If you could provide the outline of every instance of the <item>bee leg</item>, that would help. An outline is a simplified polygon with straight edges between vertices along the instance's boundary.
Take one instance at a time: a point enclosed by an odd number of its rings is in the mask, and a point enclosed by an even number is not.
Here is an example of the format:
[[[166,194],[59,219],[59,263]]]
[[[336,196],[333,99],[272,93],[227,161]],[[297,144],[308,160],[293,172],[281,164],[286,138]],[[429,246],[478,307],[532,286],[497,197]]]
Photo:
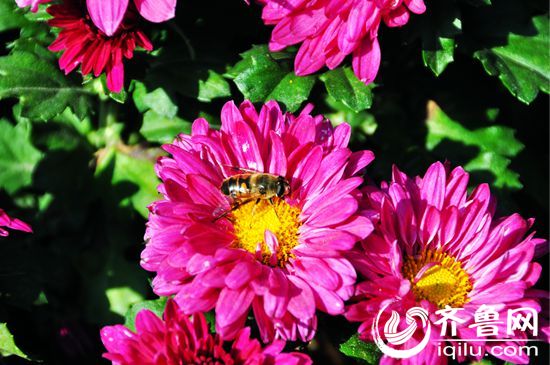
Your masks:
[[[242,202],[238,202],[232,206],[232,208],[225,211],[221,214],[212,220],[212,223],[214,223],[220,219],[223,218],[238,208],[244,205],[253,201],[253,199],[250,199]]]
[[[269,202],[272,207],[273,205],[273,210],[275,214],[276,215],[278,220],[280,220],[278,216],[277,212],[274,206],[274,203],[273,198],[269,198],[268,201]]]
[[[259,197],[257,200],[256,198],[255,204],[252,210],[251,215],[254,216],[257,205],[261,200]],[[252,199],[248,200],[250,201],[254,200]]]

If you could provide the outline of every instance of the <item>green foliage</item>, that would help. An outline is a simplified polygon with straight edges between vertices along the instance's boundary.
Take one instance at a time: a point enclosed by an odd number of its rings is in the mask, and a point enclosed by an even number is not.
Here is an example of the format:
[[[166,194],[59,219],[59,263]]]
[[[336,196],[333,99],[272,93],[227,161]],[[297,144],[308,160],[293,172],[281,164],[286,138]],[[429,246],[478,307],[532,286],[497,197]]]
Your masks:
[[[125,320],[124,325],[130,329],[130,330],[135,331],[135,323],[136,315],[142,310],[147,310],[151,311],[157,315],[158,317],[162,318],[164,310],[166,305],[167,299],[166,297],[162,297],[154,300],[149,300],[143,301],[133,304],[125,314]]]
[[[252,49],[241,54],[242,60],[229,69],[226,73],[227,77],[232,79],[245,98],[249,99],[253,102],[260,102],[275,99],[284,104],[289,111],[294,111],[307,99],[315,82],[315,78],[311,76],[299,77],[292,72],[289,64],[280,63],[276,61],[275,56],[269,53],[267,46],[254,46]]]
[[[359,339],[358,335],[356,334],[351,337],[345,342],[340,345],[339,350],[347,356],[362,360],[363,360],[368,364],[373,365],[378,364],[380,358],[382,354],[374,343],[365,342]]]
[[[148,211],[147,206],[155,200],[158,196],[156,188],[158,183],[154,170],[154,155],[149,151],[143,150],[137,146],[133,148],[122,145],[116,145],[100,151],[96,173],[100,175],[105,173],[110,175],[111,185],[115,186],[119,186],[128,192],[120,201],[120,206],[126,206],[130,205],[144,217],[148,217]]]
[[[516,139],[514,130],[503,126],[496,125],[473,130],[469,130],[447,116],[433,101],[428,107],[428,117],[427,121],[428,133],[426,143],[426,147],[431,151],[445,139],[461,143],[467,146],[473,146],[479,148],[479,154],[466,164],[465,168],[472,171],[481,170],[491,171],[495,178],[495,186],[501,188],[505,187],[518,189],[522,187],[518,174],[509,169],[510,158],[515,156],[524,149],[524,145]]]
[[[171,142],[178,133],[189,133],[191,124],[177,116],[178,109],[164,89],[158,88],[152,92],[148,93],[144,84],[135,82],[133,95],[133,99],[136,106],[143,113],[143,122],[140,131],[141,135],[149,142],[164,143]]]
[[[451,1],[447,2],[435,2],[429,5],[426,16],[422,18],[422,57],[425,65],[429,67],[434,74],[438,76],[444,71],[448,64],[454,60],[455,41],[455,37],[461,33],[462,23],[461,25],[460,14],[457,4]]]
[[[370,108],[372,101],[372,86],[367,86],[360,81],[349,67],[343,67],[327,72],[321,76],[321,79],[325,84],[328,94],[333,98],[356,112]]]
[[[12,335],[7,327],[7,323],[0,323],[0,353],[1,357],[5,357],[14,355],[25,359],[29,359],[16,345]]]
[[[0,119],[0,187],[11,193],[13,193],[24,187],[28,186],[32,180],[32,175],[38,163],[42,157],[42,153],[34,147],[30,139],[30,123],[20,123],[14,126],[7,121]]]
[[[510,33],[507,37],[506,44],[476,51],[474,56],[482,62],[484,68],[490,75],[497,76],[511,93],[521,101],[528,104],[534,100],[540,90],[546,93],[550,93],[550,55],[548,51],[550,47],[550,36],[549,20],[547,15],[533,17],[532,22],[536,33],[527,35]]]
[[[87,109],[89,91],[82,88],[73,86],[57,67],[31,53],[16,51],[9,55],[0,58],[0,100],[9,97],[17,97],[20,101],[23,116],[32,119],[38,119],[46,121],[61,113],[69,105],[79,116],[83,117]]]
[[[227,97],[231,96],[230,86],[228,82],[222,76],[214,71],[210,70],[208,72],[208,77],[205,81],[203,80],[199,80],[199,91],[197,99],[204,102],[211,102],[213,99]]]
[[[0,0],[0,32],[21,27],[27,22],[22,12],[16,10],[17,8],[15,1],[9,0]]]

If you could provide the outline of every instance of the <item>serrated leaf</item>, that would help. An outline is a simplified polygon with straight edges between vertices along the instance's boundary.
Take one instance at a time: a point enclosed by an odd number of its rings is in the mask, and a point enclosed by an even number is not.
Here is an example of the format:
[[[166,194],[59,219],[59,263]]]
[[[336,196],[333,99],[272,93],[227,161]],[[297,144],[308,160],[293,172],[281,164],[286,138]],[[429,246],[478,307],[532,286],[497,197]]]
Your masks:
[[[17,10],[16,2],[12,0],[0,0],[0,32],[6,31],[6,30],[18,28],[22,26],[27,23],[26,19],[22,12]]]
[[[158,114],[158,115],[169,118],[173,118],[177,115],[178,108],[172,101],[170,97],[163,88],[158,88],[153,91],[144,95],[142,100],[144,105]]]
[[[508,168],[510,162],[510,158],[516,156],[525,146],[515,138],[515,130],[504,126],[496,125],[475,130],[469,130],[445,114],[434,102],[429,102],[428,107],[428,115],[427,122],[428,132],[426,146],[428,150],[433,150],[445,139],[461,143],[466,146],[471,146],[479,148],[479,154],[465,165],[466,169],[472,171],[489,171],[495,176],[495,187],[521,188],[522,185],[519,180],[519,175]]]
[[[308,97],[315,82],[315,77],[311,76],[303,76],[305,77],[296,76],[292,71],[283,78],[271,93],[267,96],[266,100],[273,99],[282,102],[286,107],[288,111],[293,112],[297,110],[300,106]]]
[[[164,117],[156,113],[152,110],[148,110],[144,115],[142,127],[140,128],[140,132],[149,142],[166,143],[173,141],[176,136],[181,133],[190,133],[191,129],[191,123],[178,117],[170,118]]]
[[[252,49],[241,54],[242,60],[235,65],[226,72],[225,76],[233,79],[237,87],[245,97],[253,102],[263,102],[273,99],[283,103],[289,111],[295,111],[308,97],[316,79],[312,76],[308,76],[302,77],[296,76],[286,61],[278,62],[276,59],[275,54],[271,54],[266,46],[254,46]]]
[[[131,306],[125,315],[125,321],[124,325],[131,330],[135,332],[135,322],[136,316],[138,312],[145,309],[151,311],[161,318],[162,318],[163,313],[166,305],[167,299],[166,297],[161,297],[155,300],[149,300],[136,303]]]
[[[22,106],[22,115],[33,120],[48,120],[61,113],[68,105],[79,117],[83,116],[88,104],[87,97],[90,92],[83,88],[71,85],[66,77],[55,66],[31,53],[16,51],[9,55],[0,58],[0,100],[10,97],[18,98]]]
[[[328,94],[337,101],[342,103],[354,111],[357,112],[370,108],[372,101],[372,86],[367,86],[358,79],[349,67],[341,67],[325,73],[320,78],[325,84]]]
[[[209,69],[207,80],[199,80],[198,100],[205,102],[209,102],[216,98],[226,97],[231,96],[230,86],[228,82],[223,78],[223,76]]]
[[[339,348],[342,353],[349,357],[360,359],[365,361],[371,365],[377,364],[382,354],[378,347],[373,343],[361,341],[356,333],[351,337],[344,343],[340,344]]]
[[[30,123],[20,123],[15,127],[5,120],[0,120],[0,188],[5,190],[9,193],[13,193],[26,186],[32,184],[32,175],[38,163],[42,157],[42,153],[34,147],[30,140]]]
[[[429,7],[426,16],[421,19],[422,23],[422,57],[425,66],[429,67],[437,77],[444,71],[448,64],[454,60],[455,36],[460,35],[462,27],[460,17],[460,12],[455,2],[436,2]]]
[[[525,30],[518,34],[516,30],[506,35],[506,44],[479,50],[474,53],[474,57],[480,60],[485,70],[492,76],[497,76],[508,90],[521,101],[528,104],[534,100],[540,90],[546,93],[550,93],[550,55],[548,51],[550,47],[549,28],[549,20],[546,14],[532,18],[532,24],[524,25]]]
[[[5,357],[13,355],[29,360],[28,356],[23,353],[16,345],[12,335],[7,327],[7,323],[0,323],[0,353],[1,357]]]

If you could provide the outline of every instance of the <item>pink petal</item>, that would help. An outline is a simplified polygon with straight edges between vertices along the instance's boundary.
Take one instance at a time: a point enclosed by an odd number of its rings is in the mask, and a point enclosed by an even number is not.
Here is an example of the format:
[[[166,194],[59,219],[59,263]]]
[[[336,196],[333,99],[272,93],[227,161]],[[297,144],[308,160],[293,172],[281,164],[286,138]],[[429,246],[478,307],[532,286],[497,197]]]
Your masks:
[[[232,289],[238,289],[247,284],[256,276],[259,271],[257,264],[250,262],[243,261],[236,264],[235,266],[227,276],[225,282],[228,287]]]
[[[136,315],[135,324],[136,332],[139,334],[143,334],[149,332],[164,332],[164,325],[161,319],[155,314],[149,310],[142,310]]]
[[[287,160],[284,149],[284,145],[280,137],[273,131],[270,132],[271,142],[271,149],[269,154],[268,163],[268,170],[270,173],[282,176],[285,176],[287,172]]]
[[[177,0],[134,0],[134,1],[139,12],[144,18],[152,22],[157,23],[165,21],[174,17]]]
[[[254,292],[247,287],[240,290],[233,290],[225,287],[220,294],[216,306],[216,326],[226,327],[240,319],[240,317],[248,311],[254,297]]]
[[[426,201],[429,204],[441,210],[442,209],[445,197],[446,175],[444,166],[439,161],[430,166],[422,180],[421,191],[421,199]]]
[[[94,24],[108,36],[113,35],[118,28],[126,12],[128,4],[128,0],[86,0],[88,12]]]
[[[301,279],[297,277],[293,276],[288,276],[288,279],[292,282],[294,289],[292,292],[292,296],[288,304],[288,309],[291,314],[300,319],[305,320],[314,316],[315,312],[315,302],[312,291],[310,286]]]
[[[426,7],[423,0],[404,0],[404,2],[411,11],[412,12],[416,14],[420,14],[426,11]]]
[[[366,84],[369,84],[374,81],[379,69],[381,58],[381,54],[379,44],[377,38],[371,39],[367,37],[361,42],[358,48],[354,51],[352,64],[354,72],[361,81]]]
[[[316,37],[312,39],[306,39],[302,44],[295,58],[295,73],[299,76],[304,76],[315,72],[322,68],[325,63],[324,51],[322,47],[321,37]]]

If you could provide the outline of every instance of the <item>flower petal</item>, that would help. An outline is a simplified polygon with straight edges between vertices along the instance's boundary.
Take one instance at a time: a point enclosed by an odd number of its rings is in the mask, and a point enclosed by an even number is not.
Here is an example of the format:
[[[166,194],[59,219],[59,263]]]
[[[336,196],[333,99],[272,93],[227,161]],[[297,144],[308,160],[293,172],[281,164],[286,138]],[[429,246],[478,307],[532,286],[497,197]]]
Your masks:
[[[86,0],[89,15],[95,25],[109,37],[115,33],[123,19],[128,6],[128,0]]]
[[[177,0],[134,0],[137,8],[140,14],[146,19],[152,22],[157,23],[165,21],[174,17]]]

